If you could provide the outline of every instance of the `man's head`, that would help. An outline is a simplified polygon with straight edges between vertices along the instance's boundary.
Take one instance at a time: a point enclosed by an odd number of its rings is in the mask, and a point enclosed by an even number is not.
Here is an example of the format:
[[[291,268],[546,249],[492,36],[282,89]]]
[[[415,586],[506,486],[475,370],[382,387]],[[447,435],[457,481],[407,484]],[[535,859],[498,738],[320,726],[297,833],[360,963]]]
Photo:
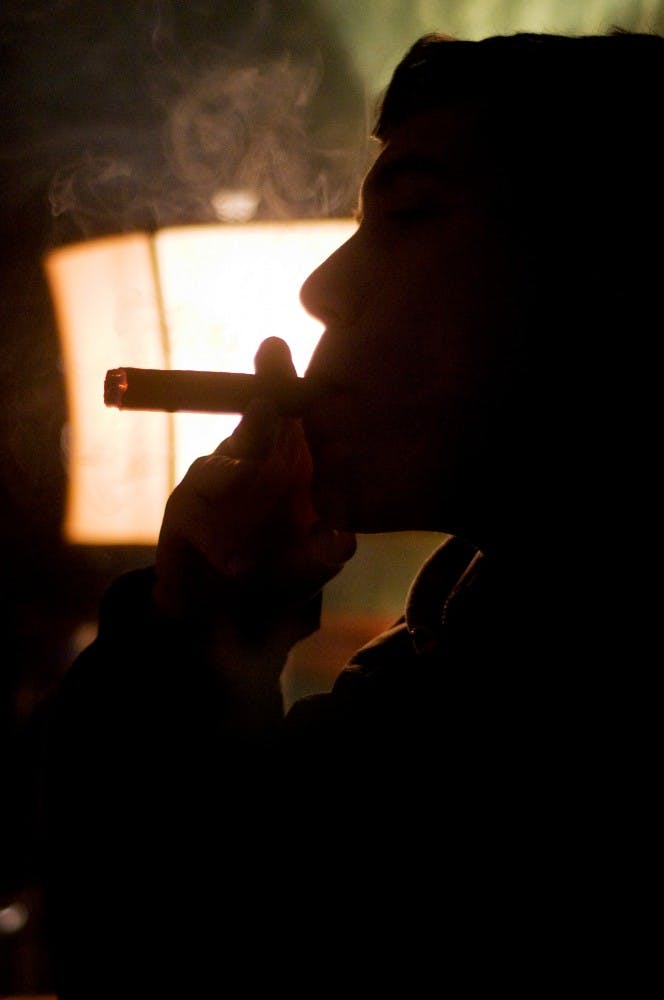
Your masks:
[[[605,405],[609,394],[596,390],[615,370],[606,364],[608,343],[630,323],[640,324],[655,309],[652,291],[635,299],[654,270],[645,234],[653,219],[642,212],[661,176],[652,109],[659,94],[664,40],[648,36],[618,35],[583,39],[520,35],[462,43],[430,36],[415,44],[397,69],[381,106],[375,133],[383,148],[363,184],[358,232],[308,279],[302,290],[303,304],[327,325],[309,369],[332,377],[343,389],[313,409],[305,422],[314,455],[316,503],[332,520],[361,532],[424,527],[466,534],[482,545],[530,517],[541,518],[544,501],[557,492],[562,462],[579,469],[569,441],[584,440],[583,407]]]
[[[480,129],[503,197],[503,207],[529,251],[545,252],[552,239],[564,241],[571,232],[590,268],[596,258],[602,265],[624,257],[623,235],[631,241],[650,232],[641,210],[655,219],[664,162],[659,135],[664,74],[664,37],[616,31],[608,35],[571,37],[542,34],[498,36],[474,42],[452,41],[440,35],[428,35],[416,42],[398,65],[380,107],[374,135],[382,143],[388,142],[395,128],[415,115],[442,107],[474,105],[481,113]]]

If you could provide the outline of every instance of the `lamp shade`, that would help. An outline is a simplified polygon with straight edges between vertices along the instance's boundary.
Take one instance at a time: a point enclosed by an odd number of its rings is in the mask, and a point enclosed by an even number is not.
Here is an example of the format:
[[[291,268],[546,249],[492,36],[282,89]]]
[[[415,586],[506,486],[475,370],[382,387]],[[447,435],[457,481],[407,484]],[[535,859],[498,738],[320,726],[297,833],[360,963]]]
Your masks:
[[[68,413],[65,441],[68,485],[63,531],[66,541],[83,544],[155,544],[167,496],[197,455],[209,453],[237,424],[236,416],[120,410],[104,406],[103,388],[106,371],[119,366],[252,372],[255,352],[265,336],[280,335],[290,346],[297,372],[302,375],[323,328],[299,302],[299,288],[308,274],[353,233],[356,224],[349,218],[179,227],[152,233],[131,233],[58,248],[45,257],[45,271],[54,307],[63,360]]]

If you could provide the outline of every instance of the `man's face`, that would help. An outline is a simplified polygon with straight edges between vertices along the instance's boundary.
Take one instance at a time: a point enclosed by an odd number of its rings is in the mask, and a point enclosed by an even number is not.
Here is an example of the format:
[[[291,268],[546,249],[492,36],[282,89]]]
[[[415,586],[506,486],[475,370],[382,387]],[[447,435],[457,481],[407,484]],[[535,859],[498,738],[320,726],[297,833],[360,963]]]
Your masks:
[[[320,514],[339,526],[361,531],[420,529],[457,532],[478,504],[477,490],[486,492],[487,458],[491,453],[492,400],[500,390],[501,370],[508,367],[513,293],[495,207],[495,185],[472,110],[457,106],[420,114],[394,130],[365,179],[360,196],[358,231],[305,281],[301,295],[305,307],[326,325],[307,372],[331,379],[340,389],[314,404],[305,417],[305,428],[314,459],[314,501]]]

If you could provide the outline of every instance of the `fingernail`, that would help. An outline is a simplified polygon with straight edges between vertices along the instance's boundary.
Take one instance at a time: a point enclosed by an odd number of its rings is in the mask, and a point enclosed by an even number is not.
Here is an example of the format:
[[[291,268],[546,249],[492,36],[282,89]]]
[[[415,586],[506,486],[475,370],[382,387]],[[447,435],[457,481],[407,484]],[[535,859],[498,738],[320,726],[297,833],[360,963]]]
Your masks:
[[[273,336],[265,339],[259,346],[254,359],[255,370],[285,370],[290,374],[293,367],[290,349],[287,343],[279,337]]]

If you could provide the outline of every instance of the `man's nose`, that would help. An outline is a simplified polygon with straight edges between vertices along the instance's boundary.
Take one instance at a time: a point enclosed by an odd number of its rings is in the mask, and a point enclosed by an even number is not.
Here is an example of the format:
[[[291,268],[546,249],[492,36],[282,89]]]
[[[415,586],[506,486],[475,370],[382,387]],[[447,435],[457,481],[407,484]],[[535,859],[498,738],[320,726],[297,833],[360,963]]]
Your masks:
[[[300,300],[306,311],[327,326],[342,315],[349,297],[352,293],[351,275],[347,266],[349,250],[353,236],[336,250],[306,278],[300,290]]]
[[[306,278],[300,289],[300,300],[306,311],[326,326],[334,316],[334,309],[329,291],[327,287],[327,270],[329,257]]]

